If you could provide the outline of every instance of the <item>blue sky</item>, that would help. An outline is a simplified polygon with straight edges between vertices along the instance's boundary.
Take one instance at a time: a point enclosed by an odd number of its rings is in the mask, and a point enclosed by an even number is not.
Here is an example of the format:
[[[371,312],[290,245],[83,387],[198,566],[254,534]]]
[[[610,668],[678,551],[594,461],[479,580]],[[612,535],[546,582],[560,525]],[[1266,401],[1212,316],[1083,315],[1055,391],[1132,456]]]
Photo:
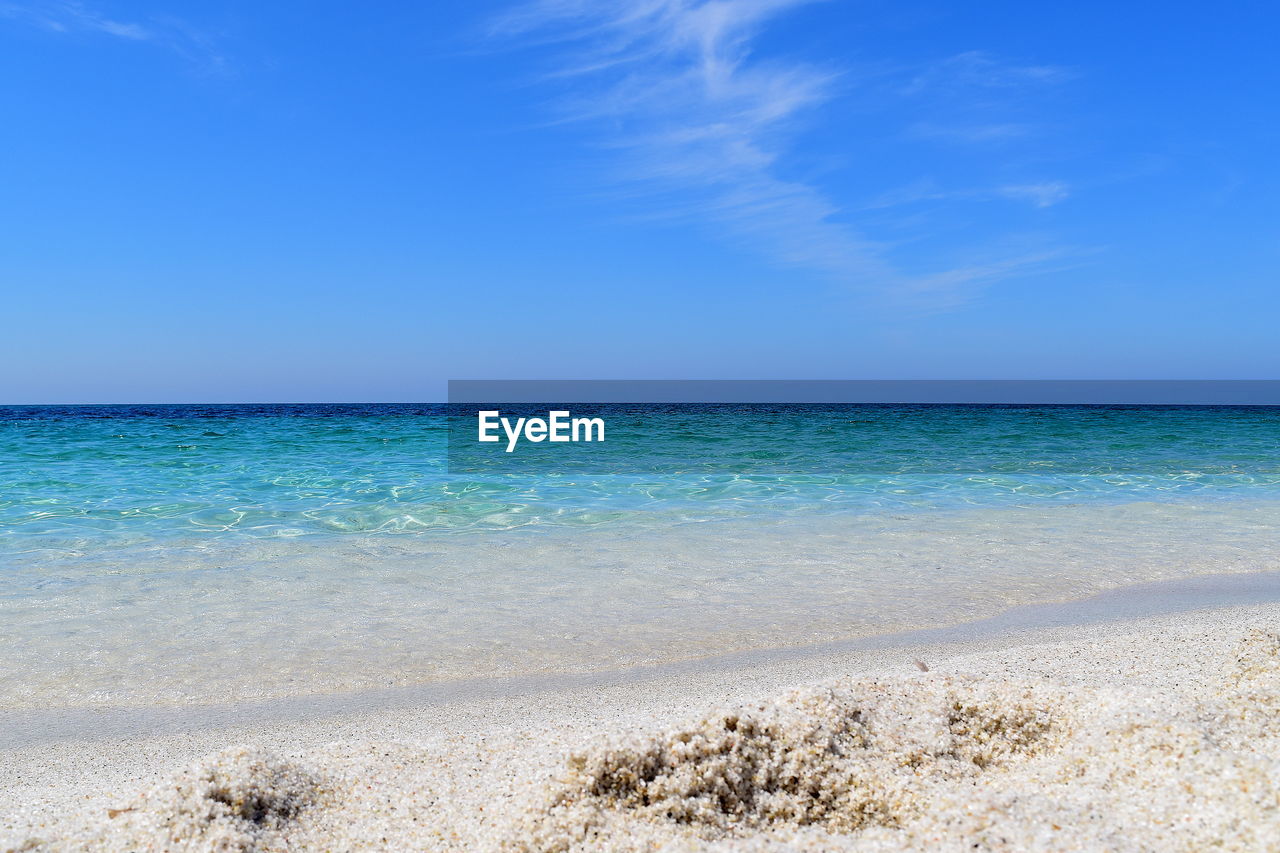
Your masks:
[[[910,0],[554,0],[520,3],[193,3],[0,0],[0,364],[0,402],[438,400],[449,378],[1280,378],[1280,120],[1276,105],[1280,12],[1272,3],[945,3]]]

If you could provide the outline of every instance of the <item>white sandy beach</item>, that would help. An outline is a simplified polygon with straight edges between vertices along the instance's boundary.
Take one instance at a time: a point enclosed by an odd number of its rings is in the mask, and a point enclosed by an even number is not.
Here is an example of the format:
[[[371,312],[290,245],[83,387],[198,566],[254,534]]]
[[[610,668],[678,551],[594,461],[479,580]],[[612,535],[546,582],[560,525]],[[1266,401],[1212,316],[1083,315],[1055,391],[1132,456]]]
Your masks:
[[[1089,625],[1025,630],[967,642],[824,654],[584,688],[548,690],[419,708],[220,728],[126,740],[64,740],[12,749],[0,762],[0,849],[7,850],[1062,850],[1280,850],[1280,605],[1257,604]]]

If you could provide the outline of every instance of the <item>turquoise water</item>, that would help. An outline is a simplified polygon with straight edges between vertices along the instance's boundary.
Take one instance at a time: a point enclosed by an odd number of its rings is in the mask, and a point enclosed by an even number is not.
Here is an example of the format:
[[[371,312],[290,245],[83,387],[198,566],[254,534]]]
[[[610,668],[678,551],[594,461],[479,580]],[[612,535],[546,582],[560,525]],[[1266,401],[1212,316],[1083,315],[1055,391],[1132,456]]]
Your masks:
[[[594,525],[662,517],[692,520],[758,514],[937,510],[1060,503],[1280,497],[1280,410],[1271,408],[887,406],[694,407],[610,417],[608,468],[562,454],[535,473],[510,472],[505,458],[480,474],[449,475],[443,406],[188,406],[154,407],[0,408],[0,534],[9,552],[73,549],[183,537],[285,537],[354,534],[435,535],[542,525]]]
[[[1215,572],[1280,569],[1280,410],[1267,408],[882,406],[680,407],[609,412],[609,457],[567,456],[520,471],[497,461],[450,474],[447,417],[441,405],[0,408],[0,644],[8,653],[0,677],[0,708],[210,702],[353,690],[462,678],[607,669],[776,645],[794,645],[982,618],[1017,604],[1073,598],[1125,584]]]

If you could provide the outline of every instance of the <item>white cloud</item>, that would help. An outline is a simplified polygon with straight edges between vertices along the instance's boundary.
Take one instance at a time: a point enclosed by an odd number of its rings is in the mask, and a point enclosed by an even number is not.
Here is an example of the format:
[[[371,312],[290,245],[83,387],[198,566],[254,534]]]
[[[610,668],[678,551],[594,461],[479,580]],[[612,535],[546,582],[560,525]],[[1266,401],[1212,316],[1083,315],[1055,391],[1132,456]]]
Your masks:
[[[997,192],[1001,195],[1010,199],[1027,201],[1041,208],[1052,206],[1066,199],[1070,193],[1068,186],[1062,181],[1049,181],[1037,183],[1002,186]]]
[[[1017,65],[999,61],[983,51],[967,51],[934,63],[915,75],[904,89],[904,93],[911,94],[940,90],[1011,90],[1062,82],[1074,76],[1070,70],[1058,66],[1036,65]]]
[[[213,49],[208,39],[183,22],[172,18],[157,19],[141,22],[120,20],[101,11],[97,8],[75,0],[27,0],[23,2],[6,2],[0,0],[0,17],[20,21],[55,33],[66,34],[84,33],[108,36],[128,41],[153,44],[170,49],[190,59],[212,67],[220,67],[224,61]]]
[[[572,93],[558,103],[564,121],[594,122],[632,189],[653,194],[664,214],[716,225],[733,238],[779,262],[832,274],[844,282],[905,294],[937,293],[1028,271],[1042,256],[1026,256],[927,275],[909,275],[889,261],[888,250],[840,219],[842,211],[817,185],[787,177],[789,142],[817,110],[834,98],[841,72],[793,58],[760,57],[758,38],[771,21],[816,0],[531,0],[492,22],[490,36],[548,49],[555,64],[546,81]],[[1004,67],[984,54],[970,53],[936,64],[899,88],[898,98],[923,98],[920,112],[931,113],[940,87],[975,86],[1001,90],[1058,78],[1062,72],[1042,66]],[[945,113],[935,132],[984,142],[1021,135],[1022,126],[1003,122],[957,124]],[[1066,194],[1065,186],[1049,183],[990,190],[973,196],[1020,198],[1045,207]],[[921,120],[920,133],[932,126]]]
[[[830,100],[837,73],[795,60],[763,60],[752,55],[756,38],[767,21],[815,0],[543,0],[519,7],[493,25],[495,35],[535,38],[560,46],[558,77],[572,77],[585,92],[563,104],[568,119],[607,121],[607,145],[621,152],[626,177],[667,197],[675,214],[708,219],[780,260],[866,281],[893,276],[874,245],[831,217],[839,211],[814,185],[781,177],[778,168],[787,151],[786,142],[804,113]]]
[[[923,179],[881,194],[862,206],[863,210],[877,210],[934,201],[985,201],[1000,199],[1029,203],[1038,208],[1047,208],[1070,197],[1070,186],[1063,181],[1045,181],[1030,183],[1002,185],[992,188],[944,189],[931,179]]]
[[[975,147],[988,146],[1006,146],[1043,136],[1046,129],[1035,120],[1052,88],[1075,77],[1071,70],[1049,65],[1021,65],[1000,61],[983,52],[969,51],[933,62],[916,73],[897,91],[924,116],[907,128],[908,136]]]
[[[1034,129],[1025,123],[1009,122],[959,122],[947,124],[930,121],[917,123],[909,129],[910,135],[920,138],[928,138],[972,144],[1004,143],[1031,135]]]
[[[78,2],[62,2],[51,0],[46,2],[0,3],[0,16],[21,20],[55,32],[65,33],[75,31],[97,32],[135,41],[146,41],[155,37],[154,33],[140,24],[123,22],[105,16]]]
[[[997,259],[979,260],[939,273],[916,277],[910,281],[895,295],[903,304],[934,311],[950,309],[962,304],[983,288],[997,281],[1021,274],[1049,272],[1068,268],[1074,264],[1073,258],[1081,253],[1077,249],[1052,248],[1005,254]]]

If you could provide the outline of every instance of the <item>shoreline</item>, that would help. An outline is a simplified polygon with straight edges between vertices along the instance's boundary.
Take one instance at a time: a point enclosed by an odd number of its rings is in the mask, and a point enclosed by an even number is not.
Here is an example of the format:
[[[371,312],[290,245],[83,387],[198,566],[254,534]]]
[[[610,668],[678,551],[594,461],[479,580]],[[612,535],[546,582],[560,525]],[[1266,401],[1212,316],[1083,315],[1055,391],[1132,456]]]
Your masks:
[[[462,849],[396,821],[414,810],[476,844],[491,842],[496,828],[475,820],[484,802],[525,802],[529,786],[544,785],[569,752],[603,733],[660,730],[721,705],[764,700],[807,685],[857,675],[905,680],[939,678],[966,672],[999,679],[1026,678],[1076,690],[1128,689],[1173,696],[1235,659],[1234,647],[1251,628],[1280,628],[1280,572],[1209,577],[1124,588],[1074,602],[1021,607],[979,622],[807,648],[747,653],[602,676],[525,685],[525,691],[455,693],[396,706],[364,707],[349,701],[339,713],[290,718],[242,717],[234,725],[174,726],[139,734],[33,742],[6,750],[0,773],[0,844],[20,844],[28,837],[75,839],[87,831],[125,831],[105,816],[184,767],[226,747],[247,743],[365,785],[366,790],[316,817],[303,834],[316,844],[336,830],[333,823],[350,824],[359,835],[342,841],[366,849],[398,849],[376,833],[411,832],[400,841],[435,849]],[[442,815],[441,784],[449,787],[447,815]],[[919,673],[916,661],[923,661],[931,672]],[[1204,605],[1216,595],[1219,607]]]
[[[208,549],[174,553],[164,547],[133,559],[83,560],[72,566],[6,574],[0,586],[8,604],[0,641],[14,652],[0,679],[5,711],[59,708],[148,708],[267,703],[292,696],[371,692],[445,681],[595,672],[758,649],[800,646],[971,621],[1025,603],[1072,599],[1128,584],[1210,574],[1279,570],[1280,537],[1273,523],[1280,506],[1246,501],[1183,505],[1142,503],[1109,508],[1087,505],[874,516],[777,518],[774,523],[691,524],[678,531],[652,528],[623,537],[608,524],[589,534],[558,531],[546,536],[356,538],[333,544],[290,542],[244,546],[210,540]]]
[[[916,648],[992,642],[1016,642],[1025,634],[1188,612],[1280,602],[1280,570],[1206,575],[1126,585],[1077,599],[1014,606],[993,616],[951,625],[895,631],[807,645],[742,650],[662,663],[588,672],[453,680],[337,694],[308,694],[256,702],[153,707],[77,708],[40,710],[0,710],[0,752],[73,740],[90,741],[160,737],[235,726],[293,724],[344,716],[510,699],[531,694],[620,687],[846,655],[893,654]]]

